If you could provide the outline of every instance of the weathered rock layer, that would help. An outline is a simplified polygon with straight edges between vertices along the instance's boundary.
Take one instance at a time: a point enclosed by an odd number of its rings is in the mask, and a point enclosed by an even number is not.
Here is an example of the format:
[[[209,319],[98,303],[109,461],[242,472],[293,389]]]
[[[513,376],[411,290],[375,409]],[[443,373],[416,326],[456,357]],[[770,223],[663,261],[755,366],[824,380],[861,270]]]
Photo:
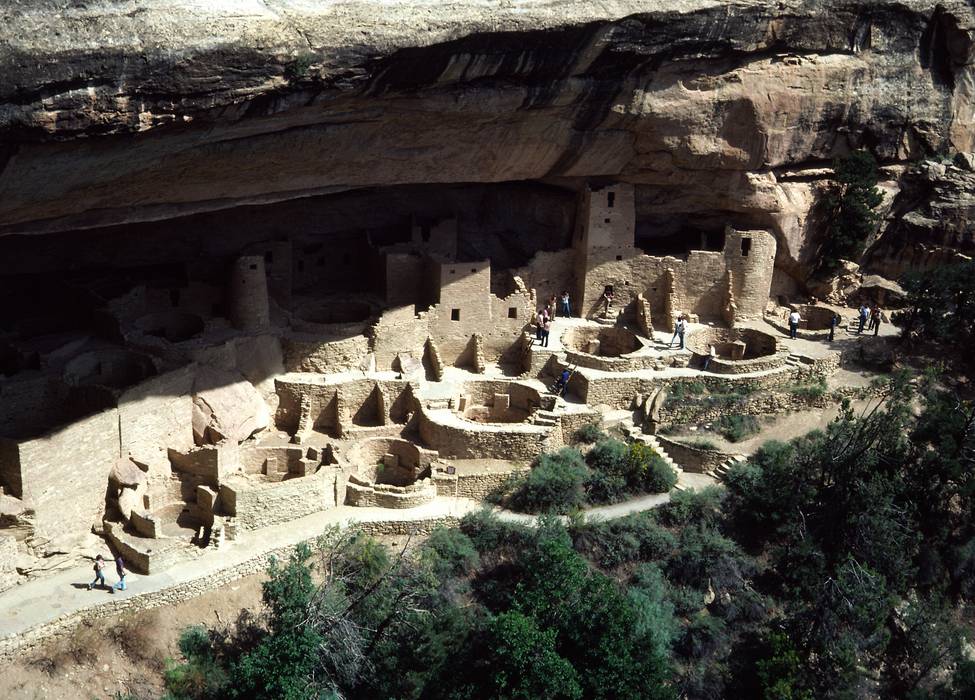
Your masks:
[[[716,230],[727,224],[773,228],[779,238],[780,268],[798,276],[815,254],[810,212],[829,160],[853,147],[868,147],[888,166],[943,153],[974,150],[973,95],[975,88],[975,12],[963,0],[905,2],[812,0],[714,2],[706,0],[571,2],[379,2],[309,3],[288,0],[77,3],[66,0],[6,1],[0,20],[0,234],[54,232],[176,217],[206,211],[384,185],[532,180],[571,185],[582,179],[609,178],[635,183],[640,222],[667,232],[688,226]]]

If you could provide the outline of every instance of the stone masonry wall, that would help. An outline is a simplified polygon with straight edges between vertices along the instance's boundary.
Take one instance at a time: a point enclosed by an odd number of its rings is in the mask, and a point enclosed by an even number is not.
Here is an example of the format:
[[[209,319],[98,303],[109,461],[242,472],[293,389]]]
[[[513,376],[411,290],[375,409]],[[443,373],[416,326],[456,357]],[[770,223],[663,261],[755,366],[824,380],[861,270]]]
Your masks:
[[[23,483],[24,500],[31,502],[35,509],[35,526],[37,536],[43,538],[78,535],[88,532],[94,522],[101,519],[104,509],[108,477],[119,454],[119,411],[110,409],[55,431],[43,437],[19,443],[19,454]]]
[[[237,524],[241,530],[251,530],[293,520],[335,506],[335,474],[333,470],[323,468],[313,476],[290,479],[279,483],[254,484],[235,482],[222,484],[221,495],[224,488],[234,492]]]

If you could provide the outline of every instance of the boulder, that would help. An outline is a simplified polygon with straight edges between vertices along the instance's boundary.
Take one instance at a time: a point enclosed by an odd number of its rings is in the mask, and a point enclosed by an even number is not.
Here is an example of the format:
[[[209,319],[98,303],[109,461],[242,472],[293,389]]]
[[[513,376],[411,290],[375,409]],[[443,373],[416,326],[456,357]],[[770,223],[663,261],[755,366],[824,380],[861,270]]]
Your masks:
[[[129,458],[122,458],[117,461],[113,467],[109,477],[112,482],[119,486],[126,487],[134,487],[147,481],[147,475],[134,461]]]
[[[255,433],[268,427],[271,418],[269,409],[258,390],[239,373],[206,367],[200,369],[195,378],[193,390],[193,414],[192,418],[194,439],[197,444],[215,444],[224,440],[229,440],[239,443]]]

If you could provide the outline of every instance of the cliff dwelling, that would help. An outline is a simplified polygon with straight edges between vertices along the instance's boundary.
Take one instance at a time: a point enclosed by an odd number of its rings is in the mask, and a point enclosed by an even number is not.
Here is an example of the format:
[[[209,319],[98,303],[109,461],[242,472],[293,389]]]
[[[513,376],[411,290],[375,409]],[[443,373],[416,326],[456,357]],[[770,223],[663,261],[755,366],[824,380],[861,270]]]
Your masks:
[[[696,517],[725,547],[734,533],[709,513],[737,508],[768,448],[799,457],[854,419],[868,422],[900,391],[927,402],[940,391],[971,392],[968,360],[936,343],[966,342],[975,204],[975,16],[964,2],[667,2],[547,3],[307,2],[45,2],[3,9],[0,38],[0,614],[0,658],[5,660],[108,614],[102,600],[118,600],[117,613],[172,605],[257,573],[326,534],[349,530],[379,538],[394,570],[436,533],[483,516],[543,533],[561,527],[560,543],[589,557],[579,570],[604,572],[618,591],[670,577]],[[710,568],[651,606],[680,618],[664,654],[690,655],[698,633],[733,608],[763,616],[762,654],[779,647],[770,611],[789,608],[758,581],[758,566],[735,568],[736,604]],[[477,599],[524,542],[491,534],[496,550],[468,569],[457,563],[448,597]],[[662,532],[651,562],[593,545],[642,519]],[[86,580],[99,555],[122,561],[142,590],[118,588],[96,600]],[[707,698],[680,657],[674,696]],[[66,592],[42,611],[38,602],[53,580]],[[541,507],[556,481],[567,503]],[[892,612],[883,629],[906,628]],[[975,551],[959,539],[951,553]]]

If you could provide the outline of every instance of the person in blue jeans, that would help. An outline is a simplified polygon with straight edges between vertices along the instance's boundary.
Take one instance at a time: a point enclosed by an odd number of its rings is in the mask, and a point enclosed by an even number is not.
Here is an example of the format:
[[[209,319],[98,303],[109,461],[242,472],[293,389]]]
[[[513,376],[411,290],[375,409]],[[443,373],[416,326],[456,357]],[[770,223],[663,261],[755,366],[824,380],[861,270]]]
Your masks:
[[[119,576],[119,581],[113,586],[112,590],[113,594],[115,590],[126,590],[126,585],[125,581],[126,571],[122,557],[119,555],[115,557],[115,562],[118,578]]]
[[[560,312],[562,316],[567,317],[571,316],[570,296],[567,291],[563,291],[560,296],[561,311]]]
[[[862,332],[869,316],[869,309],[865,303],[862,303],[859,310],[859,321],[858,334]]]
[[[88,590],[92,590],[95,585],[97,585],[103,588],[107,587],[104,573],[105,561],[101,555],[97,555],[94,564],[95,579],[88,585]]]

